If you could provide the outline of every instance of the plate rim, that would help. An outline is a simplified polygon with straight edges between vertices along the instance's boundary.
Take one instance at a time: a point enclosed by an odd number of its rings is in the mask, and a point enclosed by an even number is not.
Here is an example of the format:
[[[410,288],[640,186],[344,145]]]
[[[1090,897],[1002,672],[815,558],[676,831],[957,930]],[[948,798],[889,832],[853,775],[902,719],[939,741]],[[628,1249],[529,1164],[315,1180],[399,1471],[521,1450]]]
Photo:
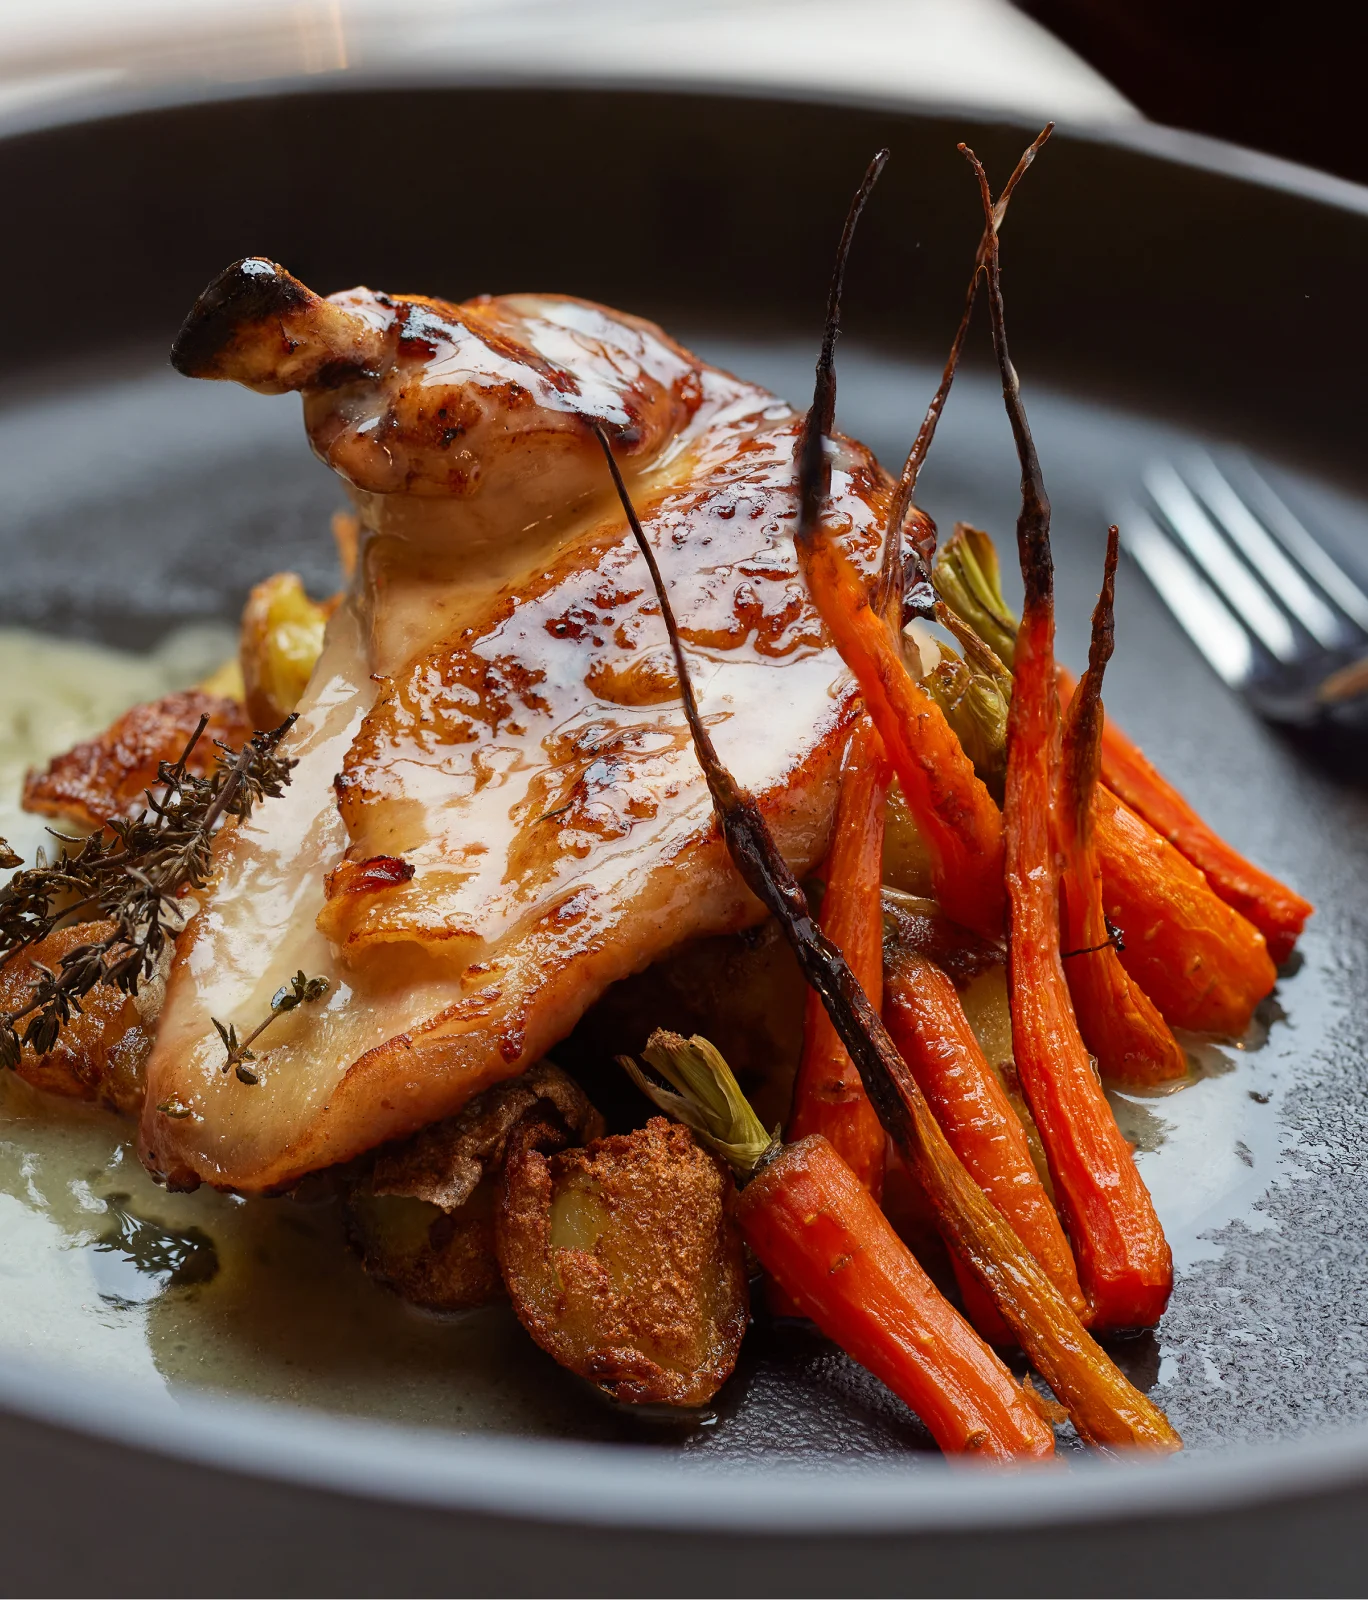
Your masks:
[[[682,1468],[677,1455],[655,1446],[523,1438],[416,1428],[203,1391],[169,1390],[174,1407],[145,1408],[145,1391],[68,1373],[16,1354],[0,1366],[0,1413],[93,1441],[250,1478],[331,1491],[345,1496],[453,1512],[487,1513],[522,1522],[745,1534],[894,1534],[1072,1526],[1161,1516],[1191,1518],[1227,1509],[1300,1501],[1368,1482],[1368,1423],[1287,1441],[1222,1446],[1162,1461],[1081,1457],[1067,1461],[1070,1494],[1061,1495],[1059,1470],[1004,1469],[918,1456],[912,1467],[897,1456],[877,1464],[841,1459],[831,1472],[710,1461]],[[712,82],[692,74],[634,71],[597,75],[485,68],[474,71],[415,62],[308,74],[295,70],[243,80],[126,79],[116,87],[0,111],[0,142],[164,110],[319,93],[363,93],[398,88],[500,90],[552,89],[710,97],[832,107],[1032,129],[1025,112],[918,96],[865,95],[764,82]],[[1274,191],[1368,218],[1368,187],[1227,142],[1139,120],[1101,123],[1062,119],[1059,134]],[[536,1511],[525,1509],[534,1486]]]

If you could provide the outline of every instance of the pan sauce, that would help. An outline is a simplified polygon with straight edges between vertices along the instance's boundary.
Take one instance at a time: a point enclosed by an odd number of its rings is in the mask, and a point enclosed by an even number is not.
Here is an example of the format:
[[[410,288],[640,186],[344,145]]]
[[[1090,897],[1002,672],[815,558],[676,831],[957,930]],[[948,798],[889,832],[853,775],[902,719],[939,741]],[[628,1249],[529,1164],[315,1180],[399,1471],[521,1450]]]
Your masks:
[[[538,1352],[501,1306],[443,1320],[414,1310],[367,1279],[345,1244],[337,1208],[329,1198],[242,1201],[209,1191],[173,1196],[155,1186],[136,1160],[133,1126],[96,1107],[48,1099],[7,1074],[0,1078],[0,1346],[35,1359],[141,1386],[151,1406],[172,1406],[187,1385],[422,1426],[574,1437],[621,1437],[625,1427]],[[1282,1018],[1275,1001],[1261,1007],[1262,1026],[1245,1051],[1194,1043],[1194,1077],[1179,1099],[1113,1095],[1122,1129],[1141,1149],[1138,1158],[1173,1247],[1180,1279],[1218,1251],[1202,1237],[1240,1217],[1254,1230],[1264,1225],[1256,1206],[1271,1182],[1294,1171],[1277,1111],[1286,1041],[1267,1031]],[[0,695],[0,831],[31,859],[44,825],[16,809],[23,768],[103,726],[131,702],[184,686],[218,664],[232,644],[226,629],[182,630],[148,658],[0,629]],[[989,975],[967,1005],[990,1053],[1001,1054],[1005,1016],[1001,980]],[[1314,963],[1299,981],[1298,1006],[1316,1009]],[[1176,1358],[1160,1328],[1159,1356]],[[725,1426],[707,1440],[725,1449]]]

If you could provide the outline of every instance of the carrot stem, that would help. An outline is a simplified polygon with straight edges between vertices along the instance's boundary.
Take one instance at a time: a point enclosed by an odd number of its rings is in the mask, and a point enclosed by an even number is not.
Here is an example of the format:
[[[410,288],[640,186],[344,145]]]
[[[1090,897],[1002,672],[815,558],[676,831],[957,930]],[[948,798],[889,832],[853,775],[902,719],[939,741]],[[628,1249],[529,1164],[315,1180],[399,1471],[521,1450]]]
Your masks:
[[[1155,1005],[1124,968],[1107,923],[1092,825],[1092,798],[1097,786],[1104,715],[1101,694],[1104,671],[1114,647],[1114,592],[1118,547],[1117,528],[1110,528],[1103,586],[1093,617],[1088,669],[1072,696],[1064,718],[1062,776],[1059,815],[1063,863],[1061,913],[1067,977],[1079,1030],[1103,1075],[1121,1083],[1144,1086],[1176,1080],[1187,1075],[1186,1056]]]
[[[1015,1064],[1047,1153],[1055,1190],[1067,1221],[1093,1327],[1105,1328],[1148,1326],[1158,1321],[1172,1290],[1172,1255],[1129,1146],[1121,1134],[1078,1030],[1061,961],[1055,845],[1052,824],[1059,768],[1059,709],[1054,660],[1053,566],[1049,540],[1050,507],[1006,338],[996,237],[986,264],[992,328],[1004,399],[1021,467],[1022,501],[1016,531],[1026,599],[1015,649],[1015,681],[1009,718],[1005,811],[1007,888],[1009,908],[1009,977]],[[961,146],[976,169],[986,214],[992,214],[987,179],[977,158]]]
[[[848,745],[826,867],[820,926],[844,957],[874,1004],[880,1003],[883,929],[881,876],[888,769],[881,741],[868,719],[862,719]],[[881,1195],[888,1140],[851,1061],[816,993],[807,991],[803,1051],[796,1076],[788,1137],[796,1141],[810,1134],[822,1134],[876,1199]]]
[[[1053,1455],[1055,1437],[1001,1361],[937,1290],[854,1173],[822,1136],[815,1134],[789,1146],[741,1191],[734,1211],[744,1237],[763,1266],[807,1318],[911,1407],[946,1453],[972,1452],[998,1460]]]

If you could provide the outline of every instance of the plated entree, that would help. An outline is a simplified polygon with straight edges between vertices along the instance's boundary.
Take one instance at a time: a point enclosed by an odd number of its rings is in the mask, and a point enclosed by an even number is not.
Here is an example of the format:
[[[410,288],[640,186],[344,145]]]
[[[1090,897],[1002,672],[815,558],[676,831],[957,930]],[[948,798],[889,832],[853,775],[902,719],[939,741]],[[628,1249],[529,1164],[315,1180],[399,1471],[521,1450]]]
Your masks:
[[[136,1118],[142,1163],[165,1186],[265,1197],[331,1184],[363,1266],[416,1306],[453,1314],[506,1297],[536,1344],[620,1405],[705,1407],[733,1371],[757,1295],[770,1315],[808,1318],[912,1407],[944,1450],[1001,1459],[1051,1455],[1059,1420],[1096,1446],[1177,1449],[1177,1432],[1093,1337],[1155,1326],[1174,1287],[1169,1243],[1103,1087],[1180,1087],[1193,1036],[1240,1038],[1312,908],[1221,841],[1103,713],[1118,541],[1111,530],[1086,671],[1077,683],[1055,662],[1048,500],[1008,349],[997,239],[1009,198],[1043,140],[1032,146],[995,202],[977,162],[986,220],[951,360],[899,479],[835,427],[835,348],[845,256],[885,155],[871,163],[842,239],[810,411],[707,364],[644,319],[562,295],[487,295],[461,303],[357,289],[323,298],[262,257],[235,262],[207,287],[178,335],[171,360],[184,375],[302,396],[310,445],[343,479],[352,508],[333,522],[346,589],[314,600],[292,573],[264,576],[243,610],[239,659],[200,687],[139,706],[26,779],[24,807],[54,820],[54,849],[0,890],[0,1060],[33,1085]],[[1026,599],[1019,620],[1004,601],[994,541],[964,524],[943,540],[913,495],[977,300],[986,300],[1023,482],[1017,542]],[[689,1038],[658,1025],[650,1000],[668,982],[689,985],[702,1025]],[[768,1049],[799,1003],[804,1006],[797,1059]],[[1023,1382],[1001,1357],[1016,1346],[1035,1372]]]

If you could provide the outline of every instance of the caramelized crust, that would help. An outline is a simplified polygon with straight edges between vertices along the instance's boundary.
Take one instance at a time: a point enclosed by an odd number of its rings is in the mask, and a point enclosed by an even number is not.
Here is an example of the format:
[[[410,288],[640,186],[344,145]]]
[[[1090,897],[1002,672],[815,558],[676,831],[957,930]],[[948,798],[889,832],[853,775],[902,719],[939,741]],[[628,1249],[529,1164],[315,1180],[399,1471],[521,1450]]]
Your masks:
[[[655,1117],[642,1129],[547,1158],[547,1131],[533,1121],[511,1140],[496,1223],[497,1252],[514,1309],[533,1338],[556,1359],[618,1401],[700,1406],[711,1399],[734,1366],[749,1312],[741,1239],[726,1210],[732,1181],[683,1127]]]
[[[178,760],[203,715],[210,719],[191,757],[188,768],[199,776],[212,772],[219,753],[216,740],[237,749],[250,735],[253,728],[242,706],[232,700],[193,689],[133,707],[101,734],[54,758],[44,772],[29,771],[21,800],[26,810],[95,829],[116,818],[136,816],[146,807],[146,791],[156,785],[159,763]]]
[[[64,1097],[98,1101],[128,1115],[141,1109],[144,1095],[143,1067],[151,1045],[152,1031],[162,987],[156,979],[132,999],[111,986],[99,985],[82,1001],[82,1008],[61,1031],[50,1053],[40,1057],[25,1045],[17,1071],[21,1077],[38,1089]],[[114,929],[111,922],[86,922],[58,928],[45,939],[13,956],[0,970],[0,1011],[7,1015],[21,1010],[32,998],[43,966],[56,971],[65,955],[78,945],[104,938]]]
[[[336,347],[336,311],[377,334],[363,372],[289,354],[270,366],[282,326],[260,299],[225,297],[197,332],[193,367],[268,388],[303,381],[310,441],[350,482],[359,523],[353,586],[334,618],[286,749],[299,760],[290,789],[220,841],[213,895],[181,942],[156,1050],[142,1148],[147,1165],[173,1183],[265,1191],[453,1114],[490,1084],[519,1073],[557,1044],[605,989],[690,938],[740,931],[763,915],[730,863],[689,738],[648,580],[588,422],[608,430],[678,610],[702,712],[731,767],[755,795],[788,859],[801,874],[824,853],[841,748],[857,703],[852,685],[805,594],[793,547],[797,415],[766,392],[708,367],[642,320],[559,296],[512,296],[457,305],[359,290],[335,297],[311,333],[309,300],[290,303],[292,349]],[[861,446],[835,442],[832,531],[865,571],[875,566],[889,485]],[[262,1045],[257,1088],[224,1082],[212,1018],[248,1026],[298,968],[330,977],[328,1000],[277,1022]],[[173,1095],[192,1115],[171,1122],[154,1109]]]

